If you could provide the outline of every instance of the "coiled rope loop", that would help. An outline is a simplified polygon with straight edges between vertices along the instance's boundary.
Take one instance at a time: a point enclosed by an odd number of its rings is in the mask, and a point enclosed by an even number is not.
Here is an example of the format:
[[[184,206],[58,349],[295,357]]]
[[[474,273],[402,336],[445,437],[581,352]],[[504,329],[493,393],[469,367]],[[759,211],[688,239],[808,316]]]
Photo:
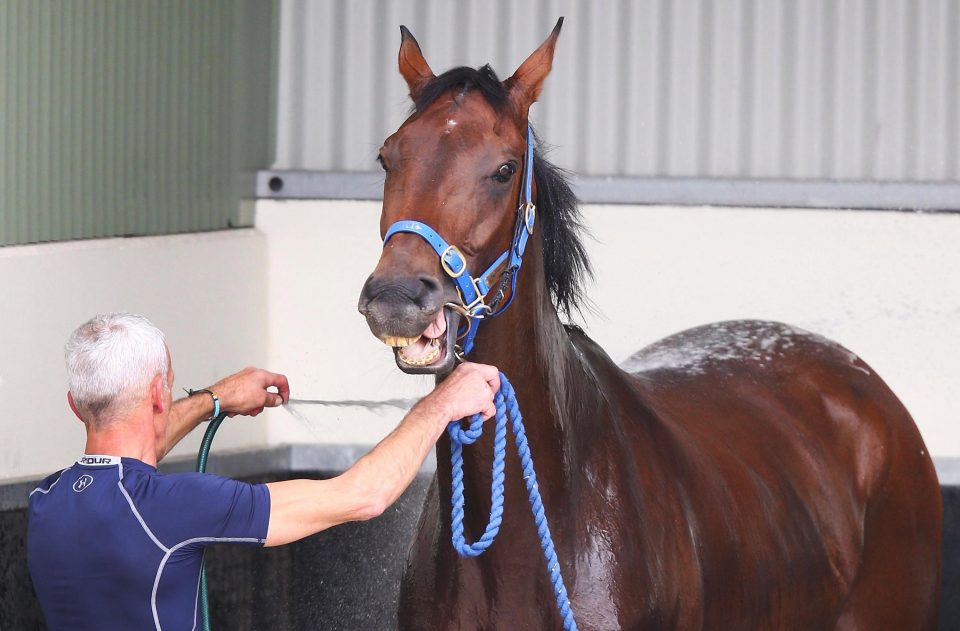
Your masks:
[[[576,631],[577,627],[567,593],[549,528],[544,506],[540,495],[532,458],[515,392],[511,384],[504,374],[500,372],[500,389],[495,396],[496,415],[491,490],[491,514],[483,535],[475,543],[469,544],[465,540],[463,523],[464,519],[463,446],[473,444],[483,433],[483,420],[479,414],[474,416],[465,430],[458,421],[450,423],[447,429],[451,442],[452,484],[452,543],[460,555],[467,557],[476,557],[488,549],[497,535],[502,521],[504,498],[504,463],[506,448],[507,419],[511,419],[512,427],[531,506],[550,578],[565,631]]]

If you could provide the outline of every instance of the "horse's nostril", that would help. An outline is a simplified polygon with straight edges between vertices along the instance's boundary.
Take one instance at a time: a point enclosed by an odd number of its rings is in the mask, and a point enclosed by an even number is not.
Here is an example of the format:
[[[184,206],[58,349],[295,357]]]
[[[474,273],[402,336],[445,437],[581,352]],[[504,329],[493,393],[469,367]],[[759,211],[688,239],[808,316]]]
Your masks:
[[[440,283],[434,276],[425,274],[419,276],[419,280],[428,294],[439,292],[442,288]]]
[[[371,291],[371,286],[373,279],[373,275],[371,275],[366,280],[361,290],[358,305],[358,310],[364,315],[368,314],[370,304],[372,296]]]
[[[433,276],[428,274],[422,274],[417,277],[420,284],[420,289],[415,299],[417,305],[421,310],[432,311],[438,307],[438,298],[442,292],[442,287],[440,281]]]

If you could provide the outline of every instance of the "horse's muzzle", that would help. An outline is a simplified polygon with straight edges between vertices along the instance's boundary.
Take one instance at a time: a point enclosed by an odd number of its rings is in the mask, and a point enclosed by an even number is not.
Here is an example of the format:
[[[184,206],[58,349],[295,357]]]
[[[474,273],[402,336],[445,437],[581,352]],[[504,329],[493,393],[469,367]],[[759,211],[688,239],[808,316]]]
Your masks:
[[[442,284],[430,275],[423,274],[412,278],[378,279],[375,274],[368,278],[362,289],[357,309],[365,316],[372,333],[382,340],[391,337],[419,337],[445,302]]]
[[[457,328],[460,320],[459,315],[442,307],[456,291],[441,284],[435,277],[425,274],[410,278],[379,279],[375,273],[365,282],[357,308],[365,317],[372,333],[386,344],[394,349],[397,365],[403,372],[422,374],[445,374],[453,368]]]

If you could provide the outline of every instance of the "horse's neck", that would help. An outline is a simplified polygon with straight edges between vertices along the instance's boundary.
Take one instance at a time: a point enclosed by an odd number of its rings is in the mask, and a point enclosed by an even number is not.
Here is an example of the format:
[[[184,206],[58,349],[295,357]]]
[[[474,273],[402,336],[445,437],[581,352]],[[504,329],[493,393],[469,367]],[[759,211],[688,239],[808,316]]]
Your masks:
[[[515,389],[541,487],[546,491],[561,492],[578,463],[576,435],[593,431],[589,426],[598,416],[603,402],[558,316],[550,298],[543,271],[542,252],[539,242],[531,241],[531,247],[517,283],[517,294],[511,306],[500,317],[482,322],[472,361],[495,365],[509,378]],[[465,463],[468,468],[476,467],[489,473],[491,452],[488,444],[485,448],[469,449]],[[489,488],[484,475],[478,487],[488,494]]]

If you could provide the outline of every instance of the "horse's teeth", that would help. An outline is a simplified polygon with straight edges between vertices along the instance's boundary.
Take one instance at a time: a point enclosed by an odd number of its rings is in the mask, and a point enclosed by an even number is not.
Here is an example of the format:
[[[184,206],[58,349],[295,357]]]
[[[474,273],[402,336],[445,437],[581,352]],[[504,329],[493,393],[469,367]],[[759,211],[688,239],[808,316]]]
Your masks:
[[[400,357],[407,365],[414,366],[425,366],[434,362],[441,354],[441,348],[437,345],[433,345],[431,352],[424,356],[416,359],[406,357],[401,350]]]
[[[418,341],[419,337],[415,337],[389,336],[385,336],[382,340],[386,345],[397,348],[401,348],[412,345]]]

